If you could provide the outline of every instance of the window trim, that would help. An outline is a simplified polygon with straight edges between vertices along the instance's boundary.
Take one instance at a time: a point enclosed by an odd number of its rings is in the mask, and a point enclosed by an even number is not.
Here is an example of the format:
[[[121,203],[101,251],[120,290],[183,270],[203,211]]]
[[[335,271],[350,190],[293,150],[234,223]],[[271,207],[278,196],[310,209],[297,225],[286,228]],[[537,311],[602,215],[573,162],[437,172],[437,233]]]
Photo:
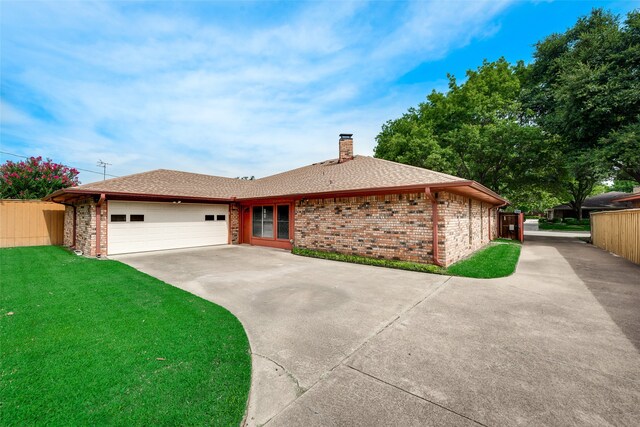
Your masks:
[[[111,214],[109,217],[109,221],[110,223],[114,223],[127,222],[127,215],[125,214]],[[122,217],[124,219],[120,219],[114,220],[114,217],[118,217],[120,218]]]
[[[282,242],[290,242],[292,234],[291,228],[293,221],[292,203],[276,202],[274,203],[258,204],[250,205],[250,224],[243,226],[247,226],[251,227],[251,231],[250,235],[251,239]],[[255,236],[253,233],[254,211],[255,207],[272,207],[274,212],[273,219],[273,231],[272,236],[268,237]],[[278,223],[277,208],[280,206],[286,206],[288,210],[288,238],[278,238]]]

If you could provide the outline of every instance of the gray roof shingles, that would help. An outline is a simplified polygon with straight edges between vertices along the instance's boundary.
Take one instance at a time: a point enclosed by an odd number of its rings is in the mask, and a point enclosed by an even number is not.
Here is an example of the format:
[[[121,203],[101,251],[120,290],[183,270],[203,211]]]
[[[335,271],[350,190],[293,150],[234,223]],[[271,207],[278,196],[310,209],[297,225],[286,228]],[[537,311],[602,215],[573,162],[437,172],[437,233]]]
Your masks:
[[[622,202],[617,202],[616,200],[632,194],[622,192],[612,191],[589,197],[584,200],[582,207],[584,209],[622,209],[632,206],[628,203]],[[560,210],[572,210],[571,206],[568,204],[562,204],[554,207],[553,209]]]

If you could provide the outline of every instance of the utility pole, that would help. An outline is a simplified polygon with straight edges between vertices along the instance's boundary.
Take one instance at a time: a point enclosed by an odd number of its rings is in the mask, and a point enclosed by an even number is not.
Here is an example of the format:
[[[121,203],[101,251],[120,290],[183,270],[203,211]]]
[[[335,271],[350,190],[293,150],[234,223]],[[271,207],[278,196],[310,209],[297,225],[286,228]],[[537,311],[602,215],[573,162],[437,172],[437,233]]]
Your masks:
[[[105,162],[100,159],[96,165],[103,168],[103,180],[107,179],[106,178],[106,167],[109,165],[113,165]]]

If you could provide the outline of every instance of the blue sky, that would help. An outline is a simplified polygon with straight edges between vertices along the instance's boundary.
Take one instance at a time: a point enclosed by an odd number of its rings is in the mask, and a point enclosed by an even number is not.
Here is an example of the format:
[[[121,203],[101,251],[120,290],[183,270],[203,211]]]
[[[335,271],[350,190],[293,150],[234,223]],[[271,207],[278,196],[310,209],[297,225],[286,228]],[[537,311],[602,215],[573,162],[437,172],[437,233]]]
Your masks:
[[[640,1],[606,2],[581,1],[531,2],[502,0],[476,1],[362,2],[144,2],[0,1],[1,35],[0,150],[24,156],[39,155],[76,167],[95,170],[98,158],[112,164],[107,171],[118,176],[159,168],[174,169],[225,176],[267,175],[337,156],[338,133],[354,133],[356,154],[371,155],[380,126],[423,100],[432,89],[446,90],[446,73],[452,73],[462,80],[466,69],[477,67],[484,59],[530,60],[534,43],[551,33],[565,30],[594,7],[604,7],[621,14],[640,6]],[[80,178],[84,184],[103,177],[83,171]],[[0,161],[17,159],[0,153]]]

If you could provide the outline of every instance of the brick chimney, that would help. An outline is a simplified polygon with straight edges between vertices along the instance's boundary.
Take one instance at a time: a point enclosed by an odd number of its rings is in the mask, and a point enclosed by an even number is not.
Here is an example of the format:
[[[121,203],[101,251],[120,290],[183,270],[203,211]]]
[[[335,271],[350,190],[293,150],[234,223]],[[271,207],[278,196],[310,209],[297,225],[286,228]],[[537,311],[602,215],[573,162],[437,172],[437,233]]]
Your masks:
[[[343,163],[353,159],[353,141],[352,134],[346,134],[342,133],[344,134],[340,134],[339,145],[339,163]]]

